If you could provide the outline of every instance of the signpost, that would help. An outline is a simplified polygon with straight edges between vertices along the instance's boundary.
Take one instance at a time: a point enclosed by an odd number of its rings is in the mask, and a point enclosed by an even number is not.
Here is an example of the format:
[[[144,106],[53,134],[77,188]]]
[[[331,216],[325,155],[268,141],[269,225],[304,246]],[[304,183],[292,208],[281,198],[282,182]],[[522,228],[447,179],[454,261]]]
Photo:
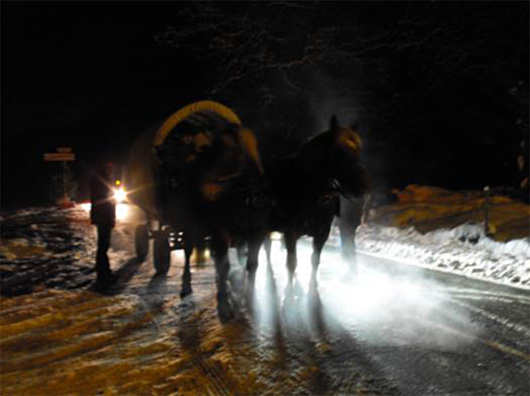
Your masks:
[[[63,193],[62,206],[68,207],[72,205],[69,197],[67,193],[67,162],[74,161],[75,159],[75,155],[70,147],[58,147],[56,153],[44,153],[44,161],[61,161],[63,168]]]
[[[45,153],[44,156],[44,160],[47,161],[63,161],[65,162],[70,161],[74,161],[75,159],[75,154],[71,153],[63,153],[59,152],[57,153]]]
[[[484,212],[485,216],[484,231],[486,237],[490,236],[489,227],[489,200],[491,192],[491,190],[489,186],[485,186],[483,190],[484,192]]]

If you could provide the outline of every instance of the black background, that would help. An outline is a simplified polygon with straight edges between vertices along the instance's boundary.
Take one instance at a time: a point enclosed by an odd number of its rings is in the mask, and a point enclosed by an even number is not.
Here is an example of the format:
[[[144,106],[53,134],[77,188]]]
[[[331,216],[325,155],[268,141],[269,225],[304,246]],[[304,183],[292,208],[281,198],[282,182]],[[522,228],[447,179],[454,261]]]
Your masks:
[[[1,73],[2,90],[1,171],[2,208],[48,202],[51,176],[60,171],[60,164],[43,162],[43,154],[62,146],[72,146],[78,159],[72,166],[80,186],[78,199],[86,198],[86,171],[102,153],[111,154],[118,165],[125,163],[132,138],[189,102],[207,98],[220,101],[233,108],[256,133],[265,156],[293,151],[305,138],[324,129],[331,114],[338,114],[340,122],[358,122],[366,144],[365,156],[378,189],[402,188],[409,183],[433,184],[452,189],[481,188],[485,185],[514,187],[517,181],[516,156],[528,148],[528,2],[416,2],[286,3],[84,2],[2,2]],[[215,43],[216,37],[232,37],[219,29],[238,29],[238,22],[252,33],[255,25],[273,37],[256,36],[256,46],[230,52]],[[303,47],[312,33],[331,31],[311,62],[287,68],[280,66],[303,57]],[[242,70],[242,79],[217,91],[234,74],[234,70]],[[270,58],[248,65],[263,49]],[[164,34],[170,25],[177,36]],[[202,25],[211,27],[198,33],[197,28]],[[218,21],[229,20],[228,28]]]

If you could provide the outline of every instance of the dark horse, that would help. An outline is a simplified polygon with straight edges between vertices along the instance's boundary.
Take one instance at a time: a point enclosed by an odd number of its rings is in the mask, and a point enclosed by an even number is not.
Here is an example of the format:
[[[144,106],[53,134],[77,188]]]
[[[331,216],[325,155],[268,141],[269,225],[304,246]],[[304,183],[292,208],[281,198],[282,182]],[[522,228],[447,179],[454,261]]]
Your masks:
[[[279,231],[283,233],[287,250],[287,267],[291,284],[297,264],[296,241],[305,234],[313,237],[312,269],[312,281],[316,282],[316,277],[322,249],[329,235],[334,216],[339,214],[340,208],[339,196],[360,196],[369,190],[368,176],[366,169],[359,159],[361,144],[360,135],[352,128],[346,128],[338,125],[336,117],[332,117],[329,130],[318,135],[307,142],[296,156],[274,161],[266,166],[266,172],[275,204],[271,220],[271,231]],[[270,254],[270,239],[264,242],[268,257]],[[251,280],[253,276],[254,268],[249,268]]]
[[[270,204],[266,203],[263,179],[263,171],[254,134],[239,123],[230,122],[215,114],[201,112],[189,116],[175,127],[174,130],[157,150],[165,173],[170,176],[172,185],[167,200],[167,215],[173,228],[184,233],[185,269],[182,278],[182,296],[192,293],[191,284],[190,259],[193,248],[201,246],[206,238],[211,238],[211,249],[216,269],[218,293],[218,311],[221,319],[229,319],[233,314],[227,280],[230,265],[228,257],[228,249],[237,240],[245,241],[249,245],[248,261],[250,266],[257,266],[259,250],[267,233]]]

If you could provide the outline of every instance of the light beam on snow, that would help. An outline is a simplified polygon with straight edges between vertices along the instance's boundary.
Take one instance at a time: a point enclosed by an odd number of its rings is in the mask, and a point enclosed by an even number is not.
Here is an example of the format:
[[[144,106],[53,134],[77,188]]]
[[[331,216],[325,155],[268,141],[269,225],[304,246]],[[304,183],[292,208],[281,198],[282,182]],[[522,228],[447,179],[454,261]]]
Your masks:
[[[432,287],[428,287],[417,277],[401,277],[370,268],[370,262],[358,256],[359,274],[354,276],[349,272],[351,263],[343,261],[339,249],[323,249],[318,275],[318,284],[316,294],[321,310],[315,314],[314,307],[315,289],[310,287],[312,247],[308,240],[298,241],[298,260],[293,287],[287,288],[286,250],[282,249],[280,241],[273,241],[271,254],[272,262],[272,272],[268,267],[265,253],[262,248],[259,260],[260,264],[257,272],[254,304],[257,326],[266,334],[286,327],[296,331],[305,328],[313,332],[312,322],[327,319],[329,326],[337,326],[348,331],[354,337],[359,337],[370,343],[388,345],[424,345],[445,349],[453,349],[472,339],[456,338],[447,332],[441,333],[439,328],[433,329],[432,325],[433,321],[449,328],[458,323],[470,337],[479,332],[465,315],[448,318],[444,317],[445,307],[449,302],[443,287],[434,283]]]

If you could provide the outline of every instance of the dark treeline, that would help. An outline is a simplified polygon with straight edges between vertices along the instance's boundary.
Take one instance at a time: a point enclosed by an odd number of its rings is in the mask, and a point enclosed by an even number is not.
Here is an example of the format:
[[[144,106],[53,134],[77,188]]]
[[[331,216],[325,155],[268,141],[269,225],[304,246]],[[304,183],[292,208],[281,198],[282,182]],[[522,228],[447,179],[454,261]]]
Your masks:
[[[282,154],[297,148],[303,139],[326,128],[327,119],[335,113],[343,123],[357,122],[366,142],[366,158],[379,187],[402,187],[409,183],[437,185],[452,189],[481,188],[487,184],[495,186],[514,186],[517,178],[517,154],[525,151],[521,143],[528,140],[528,2],[410,2],[250,3],[192,3],[182,10],[184,25],[169,27],[155,37],[159,43],[203,60],[209,67],[207,95],[230,103],[257,132],[266,153]]]
[[[77,158],[73,166],[82,200],[88,169],[99,154],[111,153],[122,166],[133,138],[186,104],[206,98],[220,101],[234,109],[257,134],[265,156],[286,154],[296,150],[307,137],[326,129],[332,113],[344,124],[358,123],[365,142],[364,153],[377,187],[388,190],[414,183],[437,185],[452,189],[481,188],[485,185],[514,187],[518,182],[517,155],[523,153],[528,165],[528,51],[529,45],[528,2],[270,2],[129,2],[8,2],[2,3],[2,206],[33,204],[48,198],[52,175],[61,170],[55,163],[44,163],[41,155],[60,146],[72,146]]]

